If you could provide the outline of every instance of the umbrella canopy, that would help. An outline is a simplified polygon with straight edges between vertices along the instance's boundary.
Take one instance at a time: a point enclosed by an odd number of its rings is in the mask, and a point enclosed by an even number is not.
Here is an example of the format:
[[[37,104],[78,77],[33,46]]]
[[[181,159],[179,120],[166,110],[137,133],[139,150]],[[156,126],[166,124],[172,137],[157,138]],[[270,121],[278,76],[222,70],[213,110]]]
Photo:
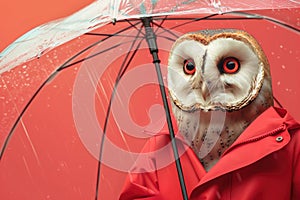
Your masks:
[[[217,0],[212,0],[198,1],[194,0],[186,1],[160,1],[156,0],[150,1],[143,0],[135,1],[127,1],[119,0],[115,1],[107,0],[103,0],[99,1],[96,1],[80,11],[70,16],[60,20],[40,26],[27,33],[17,40],[0,54],[1,59],[0,64],[0,73],[27,60],[40,55],[46,51],[52,48],[68,41],[85,33],[109,23],[120,20],[155,16],[189,14],[197,14],[201,13],[208,14],[222,13],[234,11],[259,10],[270,9],[278,9],[299,8],[299,2],[291,0],[272,0],[268,1],[250,0],[239,2],[241,1]]]
[[[47,22],[67,16],[75,12],[93,2],[93,0],[82,0],[74,2],[70,0],[64,1],[64,6],[61,6],[61,1],[57,0],[43,2],[36,0],[29,0],[25,1],[11,0],[2,3],[0,10],[1,10],[0,16],[1,30],[3,30],[1,33],[0,52],[11,43],[19,37],[28,31],[35,27]]]
[[[160,95],[162,83],[157,79],[157,72],[153,66],[153,58],[149,51],[149,38],[149,33],[143,28],[148,27],[155,36],[158,49],[162,76],[161,82],[165,82],[168,55],[173,42],[183,33],[215,28],[235,28],[245,30],[253,35],[260,42],[270,62],[275,98],[298,119],[300,118],[296,102],[300,92],[298,88],[299,83],[296,66],[300,61],[300,53],[297,45],[299,40],[299,23],[294,16],[299,16],[298,4],[291,1],[277,1],[272,4],[268,2],[254,1],[243,3],[228,1],[171,1],[97,1],[84,9],[65,19],[41,26],[28,33],[13,44],[1,54],[0,69],[1,133],[0,144],[1,148],[0,179],[1,190],[0,195],[1,199],[117,199],[128,171],[134,163],[147,139],[160,131],[170,131],[164,111],[166,97]],[[167,159],[160,167],[167,165],[175,159]],[[275,7],[277,10],[263,10]],[[289,8],[281,11],[277,8]],[[249,11],[242,13],[237,10]]]

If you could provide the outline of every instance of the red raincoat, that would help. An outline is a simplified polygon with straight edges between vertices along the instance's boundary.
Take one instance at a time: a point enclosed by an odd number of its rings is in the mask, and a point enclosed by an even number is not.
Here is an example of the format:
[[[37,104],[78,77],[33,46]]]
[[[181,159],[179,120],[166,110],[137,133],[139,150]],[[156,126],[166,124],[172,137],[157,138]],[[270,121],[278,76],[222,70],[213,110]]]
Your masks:
[[[258,117],[243,133],[232,146],[228,148],[219,161],[209,172],[206,172],[191,148],[178,139],[179,152],[183,152],[180,158],[188,194],[190,200],[214,200],[218,199],[227,200],[286,200],[290,199],[295,200],[300,200],[300,125],[283,109],[275,108],[271,107]],[[175,164],[174,162],[164,167],[158,167],[159,163],[163,160],[173,156],[172,149],[168,148],[168,155],[165,153],[157,153],[149,154],[148,158],[143,157],[137,161],[135,170],[146,171],[143,173],[130,173],[119,200],[147,199],[148,200],[181,200],[182,196]],[[171,142],[167,133],[151,138],[146,149],[147,152],[155,152],[158,148],[162,148]]]

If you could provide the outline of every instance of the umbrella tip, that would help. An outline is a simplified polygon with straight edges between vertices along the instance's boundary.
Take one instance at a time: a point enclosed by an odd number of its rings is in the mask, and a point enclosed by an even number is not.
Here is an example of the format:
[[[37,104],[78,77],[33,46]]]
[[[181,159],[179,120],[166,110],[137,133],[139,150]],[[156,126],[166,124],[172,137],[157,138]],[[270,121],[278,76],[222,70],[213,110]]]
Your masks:
[[[117,21],[117,19],[115,18],[112,19],[112,24],[115,25]]]

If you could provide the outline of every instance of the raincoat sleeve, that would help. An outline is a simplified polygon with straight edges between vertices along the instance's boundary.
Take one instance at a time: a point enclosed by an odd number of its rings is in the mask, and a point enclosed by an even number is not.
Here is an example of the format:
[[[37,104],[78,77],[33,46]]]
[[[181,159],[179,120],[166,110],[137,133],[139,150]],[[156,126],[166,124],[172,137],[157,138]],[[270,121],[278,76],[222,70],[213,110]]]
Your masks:
[[[299,200],[300,198],[300,128],[298,128],[296,132],[291,136],[294,137],[293,140],[295,142],[294,149],[294,170],[292,189],[292,200]]]
[[[135,165],[129,173],[125,182],[125,184],[121,193],[119,200],[136,200],[134,199],[143,200],[141,199],[150,200],[158,200],[159,189],[158,184],[157,173],[155,163],[155,159],[152,152],[154,148],[155,142],[155,138],[151,138],[147,143],[143,149],[140,156],[136,161]]]

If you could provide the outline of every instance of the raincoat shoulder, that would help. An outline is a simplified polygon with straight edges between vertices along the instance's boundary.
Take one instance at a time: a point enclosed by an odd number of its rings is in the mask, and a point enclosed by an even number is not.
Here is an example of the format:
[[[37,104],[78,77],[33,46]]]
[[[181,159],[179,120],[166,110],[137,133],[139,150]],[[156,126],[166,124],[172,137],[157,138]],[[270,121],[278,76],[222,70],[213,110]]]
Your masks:
[[[267,200],[269,199],[278,200],[287,199],[296,200],[300,199],[300,125],[284,109],[271,107],[256,119],[242,134],[232,146],[228,148],[219,161],[209,172],[205,171],[197,157],[189,146],[179,137],[177,142],[187,190],[190,200],[203,199],[215,200],[216,199],[233,200],[246,199],[244,200],[257,199]],[[172,149],[169,144],[170,140],[167,134],[162,133],[150,139],[145,147],[144,152],[152,152],[137,160],[135,167],[129,174],[119,200],[140,199],[154,200],[175,199],[182,199],[181,191],[173,156]]]

